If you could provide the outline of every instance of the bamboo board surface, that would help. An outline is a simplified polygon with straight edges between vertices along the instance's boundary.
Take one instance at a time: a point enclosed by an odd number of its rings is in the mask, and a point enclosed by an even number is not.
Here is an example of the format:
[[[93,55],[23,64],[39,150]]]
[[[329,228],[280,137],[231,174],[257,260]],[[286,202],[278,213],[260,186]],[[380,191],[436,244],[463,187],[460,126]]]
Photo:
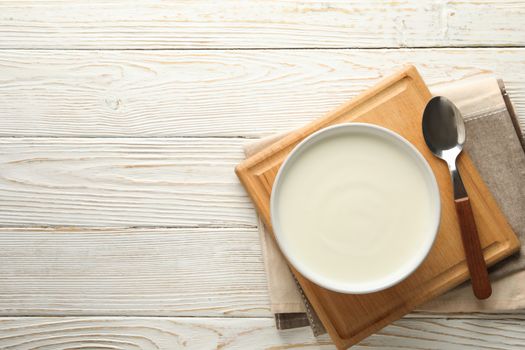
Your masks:
[[[308,135],[326,126],[343,122],[356,121],[378,124],[399,133],[418,148],[433,169],[439,185],[442,204],[442,214],[439,233],[433,248],[425,261],[415,273],[399,284],[384,291],[363,295],[347,295],[329,291],[314,284],[292,269],[338,348],[347,348],[411,311],[418,305],[446,291],[468,278],[468,272],[464,256],[448,172],[446,165],[434,157],[426,147],[421,132],[421,116],[425,105],[431,95],[415,68],[410,66],[380,82],[373,88],[336,110],[296,131],[243,162],[236,168],[236,172],[251,197],[265,224],[271,228],[269,206],[270,195],[273,182],[281,164],[295,145]],[[460,157],[459,166],[473,205],[474,213],[478,226],[485,257],[488,264],[492,264],[513,253],[519,248],[519,242],[469,158],[465,153]]]

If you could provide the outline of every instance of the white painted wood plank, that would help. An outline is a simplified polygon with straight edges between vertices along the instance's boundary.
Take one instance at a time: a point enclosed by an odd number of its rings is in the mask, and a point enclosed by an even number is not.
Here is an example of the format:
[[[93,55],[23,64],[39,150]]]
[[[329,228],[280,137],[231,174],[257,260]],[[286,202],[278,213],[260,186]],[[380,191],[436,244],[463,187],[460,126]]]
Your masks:
[[[48,225],[99,226],[219,226],[256,227],[256,221],[253,206],[234,173],[234,166],[244,158],[242,146],[247,140],[239,139],[175,138],[0,138],[0,226]]]
[[[170,229],[83,229],[75,228],[53,229],[0,229],[0,315],[100,315],[211,316],[270,316],[266,283],[258,235],[255,229],[222,229],[218,228]]]
[[[525,49],[406,49],[402,50],[258,50],[194,51],[40,51],[0,50],[0,135],[11,136],[246,136],[257,137],[294,128],[318,117],[354,96],[405,63],[415,63],[428,83],[442,82],[466,77],[481,71],[492,70],[504,79],[525,130]]]
[[[0,228],[0,316],[84,316],[88,315],[137,316],[271,317],[267,288],[258,235],[255,228],[179,228],[175,229],[157,228]],[[490,314],[446,315],[446,317],[525,320],[525,312],[517,312],[498,315]],[[444,315],[418,312],[407,316],[411,318],[440,318]]]
[[[264,349],[335,349],[326,335],[316,339],[308,328],[283,331],[275,330],[272,319],[161,318],[111,317],[79,318],[75,316],[64,318],[0,318],[0,347],[7,350],[66,349],[119,349],[126,350],[221,349],[225,350]],[[471,350],[491,349],[514,350],[522,349],[525,342],[525,320],[486,320],[402,319],[364,340],[352,349],[397,349],[418,350],[423,349]]]
[[[180,228],[176,229],[156,228],[0,228],[0,316],[50,316],[73,315],[78,316],[93,315],[132,316],[271,317],[265,275],[258,236],[255,228]],[[447,315],[445,317],[504,319],[518,319],[525,322],[525,312],[517,312],[498,315],[491,314]],[[444,315],[418,312],[407,316],[411,318],[440,318]]]
[[[345,47],[466,46],[525,45],[524,24],[525,5],[522,1],[508,0],[474,0],[456,1],[434,0],[370,1],[245,1],[239,0],[217,1],[98,1],[26,1],[0,1],[0,48],[92,48],[96,49],[135,48],[234,48]]]

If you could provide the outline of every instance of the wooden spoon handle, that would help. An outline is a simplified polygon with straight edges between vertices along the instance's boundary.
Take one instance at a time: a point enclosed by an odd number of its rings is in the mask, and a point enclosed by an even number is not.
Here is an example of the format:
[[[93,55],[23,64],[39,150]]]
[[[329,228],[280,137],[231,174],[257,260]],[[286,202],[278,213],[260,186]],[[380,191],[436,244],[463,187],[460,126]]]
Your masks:
[[[479,299],[486,299],[491,295],[492,290],[478,234],[469,198],[465,196],[465,198],[456,199],[455,204],[461,230],[462,240],[468,267],[471,277],[473,291],[475,296]]]

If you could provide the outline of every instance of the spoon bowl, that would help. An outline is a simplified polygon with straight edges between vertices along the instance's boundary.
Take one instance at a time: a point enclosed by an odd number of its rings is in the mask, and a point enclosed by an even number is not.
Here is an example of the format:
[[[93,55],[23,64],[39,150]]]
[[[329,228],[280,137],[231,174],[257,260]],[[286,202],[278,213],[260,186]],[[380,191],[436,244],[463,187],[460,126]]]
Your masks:
[[[438,96],[431,99],[425,108],[422,126],[425,141],[429,149],[438,157],[446,161],[454,161],[462,150],[465,142],[466,136],[465,125],[460,110],[450,101],[443,96]]]

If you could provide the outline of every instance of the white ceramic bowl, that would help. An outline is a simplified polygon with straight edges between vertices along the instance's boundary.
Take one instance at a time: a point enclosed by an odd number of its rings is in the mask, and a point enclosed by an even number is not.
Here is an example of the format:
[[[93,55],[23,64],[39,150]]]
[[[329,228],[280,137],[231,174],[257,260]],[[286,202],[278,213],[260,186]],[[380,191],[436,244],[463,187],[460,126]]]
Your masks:
[[[272,191],[270,207],[273,230],[280,248],[287,259],[301,274],[318,285],[330,290],[343,293],[356,294],[370,293],[388,288],[398,283],[415,271],[420,264],[424,261],[432,246],[438,231],[440,218],[440,200],[439,191],[435,177],[429,165],[416,148],[405,139],[393,131],[376,125],[363,123],[346,123],[328,127],[318,131],[306,138],[294,148],[282,165],[275,180]],[[302,157],[305,152],[318,142],[322,140],[340,135],[351,137],[356,134],[374,137],[379,137],[393,147],[397,148],[416,165],[422,178],[427,186],[428,194],[423,196],[426,207],[430,208],[428,218],[422,221],[429,223],[418,238],[423,243],[406,258],[406,262],[399,270],[387,273],[386,277],[364,283],[355,281],[332,278],[312,268],[311,261],[307,264],[300,258],[298,254],[294,254],[298,246],[294,247],[295,241],[290,241],[289,237],[285,239],[282,230],[279,206],[277,198],[281,195],[283,181],[287,176],[296,161]],[[352,264],[348,263],[347,269],[353,269]],[[366,156],[367,149],[363,149],[362,153]],[[345,260],[340,262],[345,265]]]

